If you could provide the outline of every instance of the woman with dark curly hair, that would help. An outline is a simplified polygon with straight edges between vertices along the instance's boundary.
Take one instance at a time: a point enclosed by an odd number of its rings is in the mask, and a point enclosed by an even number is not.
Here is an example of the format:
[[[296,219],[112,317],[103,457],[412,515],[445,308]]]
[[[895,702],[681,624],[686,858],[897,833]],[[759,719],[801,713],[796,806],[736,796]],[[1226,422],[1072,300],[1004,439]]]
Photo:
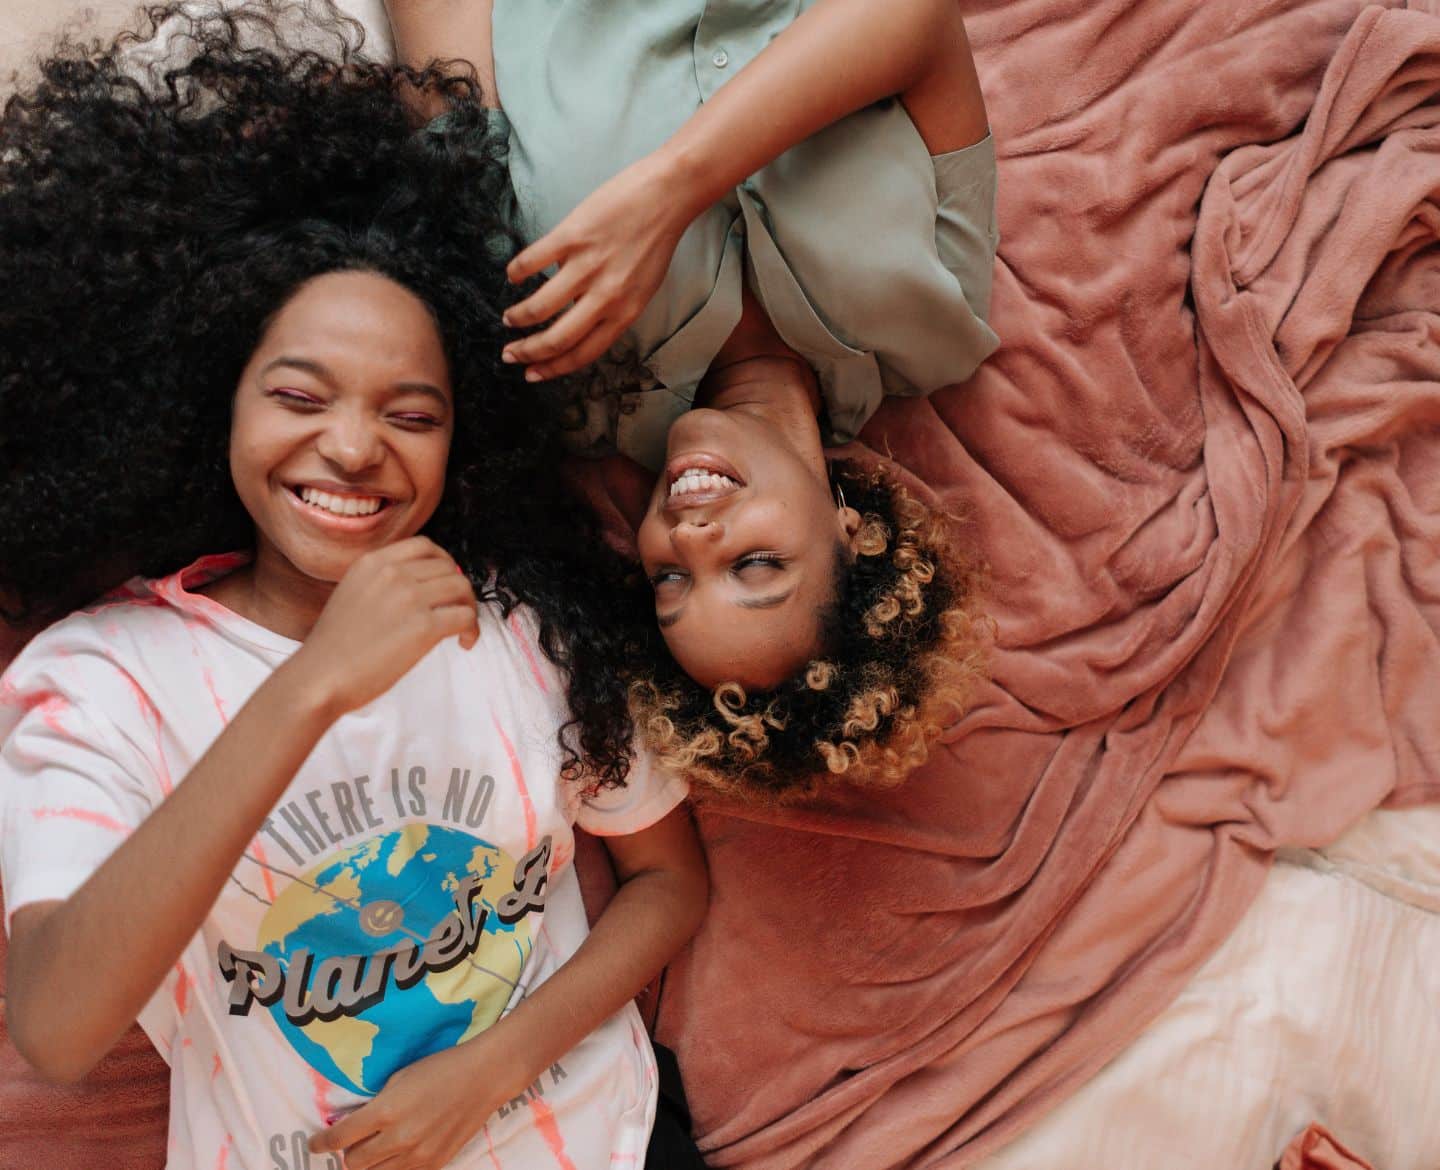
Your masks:
[[[699,923],[706,879],[678,783],[631,755],[623,663],[632,622],[620,569],[553,481],[559,403],[498,362],[511,237],[496,209],[506,185],[470,80],[371,63],[354,54],[349,26],[316,7],[273,0],[223,12],[180,3],[149,8],[143,29],[108,45],[62,46],[0,124],[0,592],[12,621],[63,618],[35,637],[0,680],[0,856],[11,939],[5,1022],[19,1050],[50,1078],[79,1078],[137,1017],[172,1065],[171,1168],[391,1167],[642,1163],[655,1102],[655,1066],[631,999]],[[588,936],[572,867],[574,823],[606,837],[622,887]],[[417,135],[405,100],[419,95],[448,107],[446,121]],[[97,604],[71,607],[134,570],[142,574]]]
[[[505,315],[511,325],[538,328],[505,348],[533,381],[569,373],[603,356],[613,343],[643,366],[650,385],[639,393],[591,398],[589,439],[613,446],[660,474],[638,538],[668,656],[635,679],[631,696],[641,733],[669,764],[710,787],[767,798],[813,793],[828,776],[869,785],[896,784],[922,760],[981,669],[985,624],[977,612],[977,572],[943,517],[909,495],[892,477],[826,458],[823,443],[849,441],[888,394],[924,394],[967,377],[999,342],[986,322],[995,246],[995,162],[981,92],[956,0],[806,0],[799,4],[655,0],[640,19],[631,7],[563,0],[540,7],[486,0],[386,0],[399,54],[413,66],[456,56],[474,61],[498,105],[495,127],[507,136],[519,227],[533,242],[509,266],[516,280],[556,264],[557,274]]]

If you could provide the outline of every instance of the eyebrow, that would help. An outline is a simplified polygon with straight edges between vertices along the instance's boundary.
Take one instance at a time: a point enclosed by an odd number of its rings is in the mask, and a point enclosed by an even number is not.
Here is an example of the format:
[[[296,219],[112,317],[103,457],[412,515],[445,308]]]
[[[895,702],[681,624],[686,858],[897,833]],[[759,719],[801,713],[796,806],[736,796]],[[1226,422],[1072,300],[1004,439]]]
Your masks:
[[[750,599],[737,600],[734,604],[745,609],[769,609],[779,607],[795,593],[798,585],[783,592]],[[684,608],[683,606],[667,615],[657,615],[658,628],[665,629],[672,627],[681,617]]]
[[[278,367],[285,366],[305,371],[333,386],[337,382],[333,372],[323,364],[312,359],[282,355],[266,364],[259,373],[263,375]],[[434,385],[427,382],[407,382],[394,383],[392,389],[399,392],[417,393],[430,398],[446,408],[450,408],[450,401],[443,391]]]

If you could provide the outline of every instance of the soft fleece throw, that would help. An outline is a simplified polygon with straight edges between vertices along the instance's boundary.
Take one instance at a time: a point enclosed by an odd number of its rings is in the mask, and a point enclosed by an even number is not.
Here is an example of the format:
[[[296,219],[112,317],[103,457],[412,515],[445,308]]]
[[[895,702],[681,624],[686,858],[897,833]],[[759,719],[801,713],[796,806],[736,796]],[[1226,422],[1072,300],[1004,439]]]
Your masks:
[[[1016,1134],[1118,1052],[1173,996],[1250,905],[1277,846],[1325,844],[1368,809],[1440,796],[1440,74],[1440,17],[1427,6],[1367,6],[1351,2],[1025,0],[968,7],[1002,161],[1002,241],[993,319],[1006,345],[970,383],[923,401],[892,401],[863,437],[971,518],[971,531],[994,569],[995,683],[929,766],[889,796],[845,794],[783,813],[710,803],[698,812],[715,881],[710,919],[665,981],[657,1035],[677,1048],[710,1162],[753,1170],[968,1166]]]

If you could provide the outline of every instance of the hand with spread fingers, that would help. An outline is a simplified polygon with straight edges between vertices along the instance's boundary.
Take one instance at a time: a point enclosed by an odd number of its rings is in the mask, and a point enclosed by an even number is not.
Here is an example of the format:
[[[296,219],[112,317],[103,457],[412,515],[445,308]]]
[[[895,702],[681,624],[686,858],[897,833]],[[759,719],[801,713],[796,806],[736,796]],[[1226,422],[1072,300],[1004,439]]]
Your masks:
[[[442,1050],[396,1072],[374,1099],[347,1115],[308,1141],[312,1154],[342,1153],[346,1170],[438,1170],[450,1164],[462,1148],[481,1131],[500,1106],[523,1091],[529,1080],[514,1084],[520,1061],[505,1057],[490,1030],[454,1048]]]
[[[559,271],[529,297],[510,308],[503,319],[512,328],[527,328],[549,322],[545,328],[505,346],[504,361],[526,365],[527,380],[540,381],[577,371],[602,356],[642,312],[663,281],[680,238],[698,211],[677,169],[658,151],[625,169],[596,190],[547,234],[513,258],[506,272],[512,283],[521,283],[554,264]]]

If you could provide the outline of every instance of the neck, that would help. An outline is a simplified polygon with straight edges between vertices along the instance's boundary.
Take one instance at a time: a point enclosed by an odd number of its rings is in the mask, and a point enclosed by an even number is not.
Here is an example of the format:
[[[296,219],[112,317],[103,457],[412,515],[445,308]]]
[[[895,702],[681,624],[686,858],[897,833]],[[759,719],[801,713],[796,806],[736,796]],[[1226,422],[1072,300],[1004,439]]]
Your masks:
[[[815,375],[809,364],[797,357],[775,354],[759,354],[712,367],[699,387],[695,405],[717,410],[742,410],[780,424],[806,423],[818,428],[821,400]]]
[[[296,641],[302,641],[309,635],[335,588],[334,584],[307,576],[277,552],[262,542],[253,563],[222,578],[203,591],[212,598],[241,616],[273,632]]]

